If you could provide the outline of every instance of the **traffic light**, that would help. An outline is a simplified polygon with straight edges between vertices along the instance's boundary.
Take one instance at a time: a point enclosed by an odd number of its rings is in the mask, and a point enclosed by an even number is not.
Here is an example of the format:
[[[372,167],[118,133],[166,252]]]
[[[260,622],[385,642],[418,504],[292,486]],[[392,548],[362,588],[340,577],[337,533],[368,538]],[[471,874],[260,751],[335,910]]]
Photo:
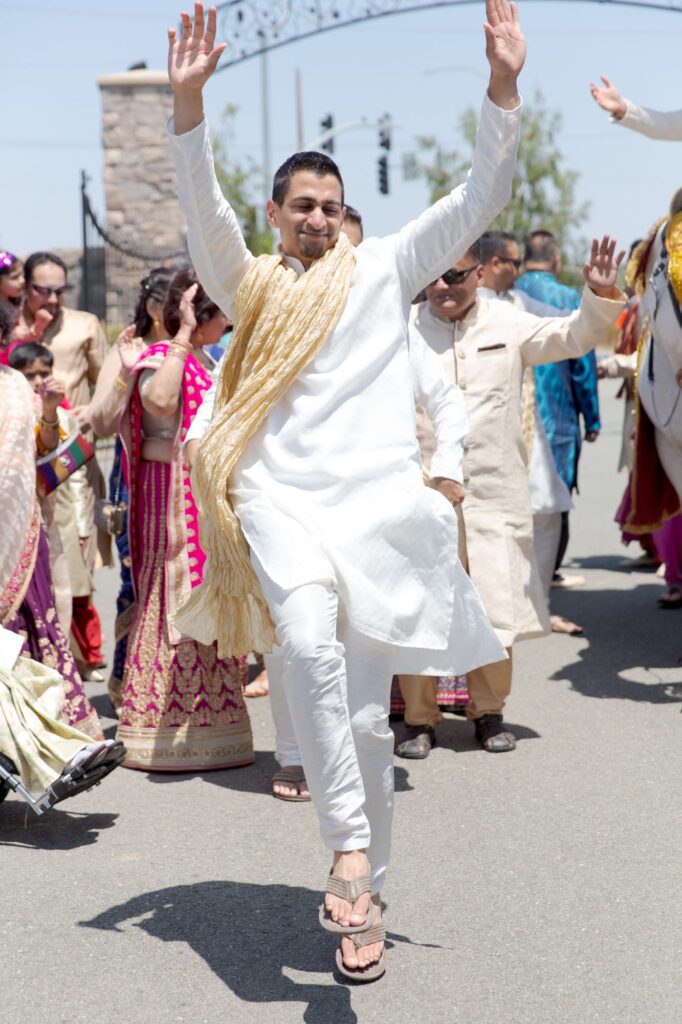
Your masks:
[[[379,147],[389,151],[391,148],[391,129],[392,127],[390,115],[386,114],[380,119],[378,124],[379,130]]]
[[[378,160],[378,181],[379,191],[382,195],[386,195],[389,193],[388,170],[388,160],[386,156],[380,156]]]
[[[332,130],[334,125],[334,119],[332,114],[329,114],[320,121],[321,133]],[[330,154],[333,154],[334,150],[334,139],[333,136],[321,143],[321,149]]]

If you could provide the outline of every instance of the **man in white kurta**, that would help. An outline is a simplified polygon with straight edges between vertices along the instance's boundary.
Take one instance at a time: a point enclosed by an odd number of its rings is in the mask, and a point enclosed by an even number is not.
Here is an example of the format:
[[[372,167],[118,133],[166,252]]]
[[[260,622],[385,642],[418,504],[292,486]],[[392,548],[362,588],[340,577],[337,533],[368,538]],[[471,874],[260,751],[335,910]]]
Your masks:
[[[468,276],[449,282],[440,277],[426,289],[427,301],[415,307],[410,324],[410,338],[421,336],[440,358],[443,373],[463,390],[470,420],[465,440],[464,475],[466,495],[462,508],[468,569],[496,632],[509,654],[509,659],[469,672],[469,716],[474,722],[480,743],[492,753],[513,750],[515,737],[504,728],[503,709],[512,686],[511,648],[517,640],[543,635],[548,629],[546,600],[534,556],[532,515],[528,482],[528,454],[522,426],[522,380],[527,367],[585,354],[605,335],[623,307],[625,297],[614,288],[618,263],[606,239],[585,268],[586,287],[580,309],[568,317],[536,317],[513,304],[481,296],[476,285],[482,283],[479,247],[474,247],[452,269]]]
[[[476,595],[456,558],[457,528],[452,508],[443,495],[423,485],[407,344],[407,318],[412,297],[444,267],[454,262],[509,199],[518,136],[520,103],[515,83],[526,53],[517,13],[498,0],[487,3],[487,51],[493,76],[484,105],[472,170],[465,183],[393,237],[366,240],[355,251],[355,265],[345,305],[326,341],[252,437],[233,475],[230,497],[251,550],[251,557],[275,626],[283,660],[283,683],[324,842],[334,851],[333,874],[337,880],[359,879],[371,870],[371,884],[355,900],[326,894],[323,925],[333,931],[380,923],[380,890],[388,861],[392,804],[392,734],[388,726],[389,681],[397,661],[407,671],[459,671],[504,655]],[[236,217],[217,187],[200,91],[217,64],[222,47],[214,47],[215,13],[209,15],[205,34],[202,9],[197,5],[194,25],[182,14],[181,41],[171,29],[170,77],[176,103],[170,137],[192,259],[206,292],[230,316],[236,290],[254,258],[246,249]],[[299,170],[268,205],[269,223],[280,230],[283,262],[300,275],[337,242],[343,215],[343,193],[338,168],[323,173]],[[359,949],[344,935],[340,967],[361,980],[373,980],[383,959],[383,937]],[[208,614],[202,626],[209,637],[214,626]]]

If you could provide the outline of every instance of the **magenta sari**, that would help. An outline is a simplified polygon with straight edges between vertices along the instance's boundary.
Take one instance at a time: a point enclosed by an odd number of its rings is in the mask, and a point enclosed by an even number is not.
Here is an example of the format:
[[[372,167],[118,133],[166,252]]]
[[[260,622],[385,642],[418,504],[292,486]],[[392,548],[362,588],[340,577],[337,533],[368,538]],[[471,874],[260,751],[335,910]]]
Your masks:
[[[128,523],[136,611],[130,634],[121,694],[120,724],[117,735],[127,746],[126,767],[160,771],[195,771],[239,766],[254,762],[250,724],[242,693],[248,672],[245,654],[220,660],[215,643],[207,647],[179,634],[173,623],[174,613],[201,580],[205,557],[199,543],[198,518],[187,469],[182,459],[182,443],[211,380],[207,372],[191,354],[186,361],[181,394],[181,420],[174,442],[171,464],[143,460],[142,405],[138,388],[139,372],[159,367],[168,350],[167,342],[150,346],[138,363],[120,425],[129,494]]]

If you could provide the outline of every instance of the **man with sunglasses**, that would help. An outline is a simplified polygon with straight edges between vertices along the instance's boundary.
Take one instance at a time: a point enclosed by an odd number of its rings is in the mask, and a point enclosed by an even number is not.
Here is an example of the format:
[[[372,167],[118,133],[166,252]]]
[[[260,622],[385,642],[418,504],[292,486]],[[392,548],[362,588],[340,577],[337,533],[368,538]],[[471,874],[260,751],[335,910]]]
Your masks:
[[[483,297],[478,291],[484,275],[480,240],[451,269],[425,288],[426,300],[414,306],[410,322],[410,339],[422,339],[437,353],[446,379],[457,384],[463,392],[470,424],[464,443],[464,500],[461,507],[463,520],[461,556],[509,659],[473,670],[468,677],[471,702],[466,713],[474,724],[478,741],[489,752],[513,751],[516,739],[503,722],[503,710],[512,685],[512,644],[521,639],[543,635],[549,628],[547,608],[534,556],[533,528],[528,475],[528,451],[533,445],[533,417],[523,416],[522,385],[525,368],[583,354],[604,338],[623,308],[625,297],[615,286],[617,271],[624,254],[615,257],[615,243],[607,238],[594,245],[582,272],[586,283],[580,309],[568,317],[537,317],[509,303]],[[409,687],[414,701],[437,712],[434,679]],[[423,414],[418,424],[424,460],[428,469],[429,425]],[[426,727],[422,731],[432,743],[434,732]]]

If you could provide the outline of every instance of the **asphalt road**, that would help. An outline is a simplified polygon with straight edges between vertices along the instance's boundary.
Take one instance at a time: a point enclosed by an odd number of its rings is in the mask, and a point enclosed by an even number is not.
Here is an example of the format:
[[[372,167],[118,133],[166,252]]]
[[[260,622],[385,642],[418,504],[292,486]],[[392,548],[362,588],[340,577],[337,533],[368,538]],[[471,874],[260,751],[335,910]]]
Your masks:
[[[515,753],[494,756],[477,749],[468,723],[450,716],[439,732],[440,744],[426,762],[396,762],[397,802],[393,866],[385,893],[390,944],[388,973],[380,983],[362,988],[340,985],[331,973],[335,943],[315,924],[319,893],[328,864],[311,807],[285,804],[268,796],[273,744],[268,700],[250,701],[258,760],[250,769],[172,777],[118,770],[97,789],[61,805],[40,820],[12,795],[0,808],[0,1020],[9,1024],[295,1024],[418,1024],[677,1024],[682,1018],[680,824],[682,669],[682,611],[659,611],[655,600],[663,583],[652,574],[629,571],[612,517],[625,481],[616,475],[621,409],[611,382],[604,389],[605,430],[596,445],[586,446],[570,550],[574,569],[588,577],[583,589],[557,595],[556,608],[586,625],[586,638],[553,637],[518,645],[508,719],[520,740]],[[97,600],[110,638],[116,574],[99,573]],[[114,725],[101,687],[89,687],[106,725]]]

